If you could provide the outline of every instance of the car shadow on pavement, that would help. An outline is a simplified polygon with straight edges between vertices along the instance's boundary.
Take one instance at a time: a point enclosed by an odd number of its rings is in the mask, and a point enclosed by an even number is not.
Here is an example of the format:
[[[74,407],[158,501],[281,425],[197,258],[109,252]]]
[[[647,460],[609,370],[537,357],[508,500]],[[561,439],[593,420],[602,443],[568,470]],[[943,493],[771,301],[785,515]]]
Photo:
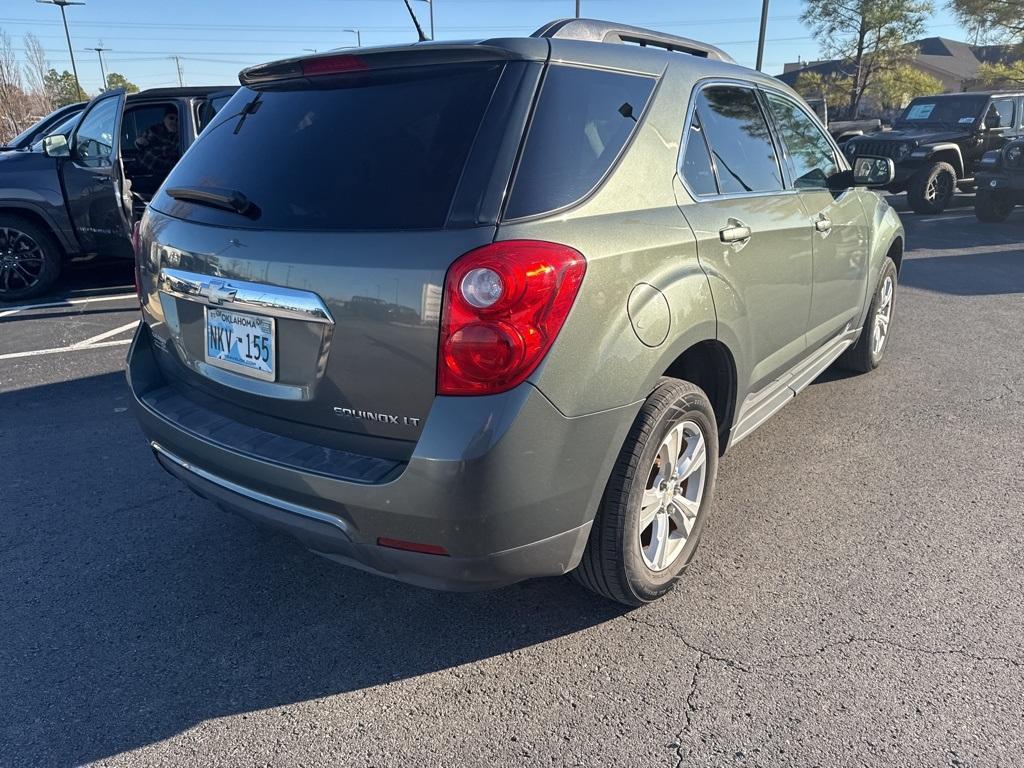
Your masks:
[[[5,488],[0,528],[0,674],[6,705],[0,714],[1,762],[17,765],[78,766],[163,740],[210,719],[373,687],[500,655],[594,627],[625,612],[624,608],[595,598],[565,579],[540,580],[482,594],[435,593],[338,566],[311,554],[285,536],[268,532],[198,499],[157,467],[131,414],[122,372],[0,394],[0,412],[6,415],[0,438],[0,486]],[[48,445],[50,452],[41,473],[39,458]],[[360,714],[372,728],[373,711]]]
[[[909,258],[905,260],[899,276],[900,283],[904,286],[962,296],[1008,294],[1024,292],[1024,258],[1020,249],[963,254],[951,253],[947,256],[935,256],[920,258]]]

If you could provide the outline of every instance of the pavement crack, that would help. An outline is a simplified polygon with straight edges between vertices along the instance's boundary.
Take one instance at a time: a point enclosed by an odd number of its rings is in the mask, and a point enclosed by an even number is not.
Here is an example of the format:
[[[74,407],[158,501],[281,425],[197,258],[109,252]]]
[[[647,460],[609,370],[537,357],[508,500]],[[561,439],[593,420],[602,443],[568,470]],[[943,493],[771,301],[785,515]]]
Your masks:
[[[676,759],[675,768],[682,768],[685,758],[683,749],[693,723],[693,717],[697,710],[695,703],[695,699],[699,689],[699,676],[704,663],[711,658],[706,654],[700,653],[694,665],[689,690],[685,700],[686,708],[684,712],[684,721],[682,729],[671,746],[675,748]]]

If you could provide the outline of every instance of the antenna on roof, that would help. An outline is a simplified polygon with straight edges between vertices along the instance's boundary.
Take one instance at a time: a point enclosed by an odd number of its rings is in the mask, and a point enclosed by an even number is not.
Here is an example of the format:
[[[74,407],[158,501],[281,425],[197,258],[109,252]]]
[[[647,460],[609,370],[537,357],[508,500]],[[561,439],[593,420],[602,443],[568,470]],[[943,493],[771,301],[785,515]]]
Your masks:
[[[428,38],[425,35],[414,13],[408,0],[404,0],[405,5],[414,24],[418,35],[418,41],[421,42],[427,41]]]

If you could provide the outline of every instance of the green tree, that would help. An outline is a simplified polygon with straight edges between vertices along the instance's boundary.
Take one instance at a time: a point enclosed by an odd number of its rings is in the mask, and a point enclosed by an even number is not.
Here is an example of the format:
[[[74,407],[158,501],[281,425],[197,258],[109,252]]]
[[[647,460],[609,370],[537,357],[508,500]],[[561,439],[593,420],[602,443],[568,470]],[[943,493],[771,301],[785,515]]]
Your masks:
[[[825,76],[813,71],[807,71],[799,74],[793,88],[805,98],[823,98],[831,111],[839,106],[848,104],[853,82],[852,78],[835,73]]]
[[[87,100],[88,96],[77,84],[73,74],[66,70],[58,73],[56,69],[51,68],[46,74],[44,78],[45,87],[55,108],[78,102]]]
[[[905,44],[923,33],[932,6],[930,0],[806,0],[801,18],[812,30],[825,56],[843,60],[852,82],[847,103],[848,117],[856,119],[862,97],[880,73],[906,63],[914,51]]]
[[[1024,59],[1013,62],[983,63],[979,67],[976,77],[979,86],[986,88],[997,88],[1001,87],[1012,88],[1018,88],[1024,86]]]
[[[116,72],[112,72],[107,75],[106,86],[107,90],[118,88],[124,88],[127,93],[138,93],[139,87],[133,83],[127,80],[125,76]]]
[[[951,7],[967,28],[974,32],[1000,40],[1024,44],[1024,0],[951,0]]]
[[[942,82],[936,78],[912,66],[900,65],[894,68],[884,70],[878,73],[868,91],[869,95],[876,101],[883,110],[900,110],[915,96],[927,96],[942,93],[944,89]]]

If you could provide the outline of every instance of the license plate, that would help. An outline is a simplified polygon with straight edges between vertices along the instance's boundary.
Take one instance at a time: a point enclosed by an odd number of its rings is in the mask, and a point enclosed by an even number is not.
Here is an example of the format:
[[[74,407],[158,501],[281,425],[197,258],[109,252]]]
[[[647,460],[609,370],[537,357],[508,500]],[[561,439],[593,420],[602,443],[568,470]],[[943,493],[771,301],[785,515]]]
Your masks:
[[[206,335],[205,360],[212,365],[269,381],[275,381],[276,346],[275,339],[275,320],[272,318],[215,308],[207,307],[205,315]]]

